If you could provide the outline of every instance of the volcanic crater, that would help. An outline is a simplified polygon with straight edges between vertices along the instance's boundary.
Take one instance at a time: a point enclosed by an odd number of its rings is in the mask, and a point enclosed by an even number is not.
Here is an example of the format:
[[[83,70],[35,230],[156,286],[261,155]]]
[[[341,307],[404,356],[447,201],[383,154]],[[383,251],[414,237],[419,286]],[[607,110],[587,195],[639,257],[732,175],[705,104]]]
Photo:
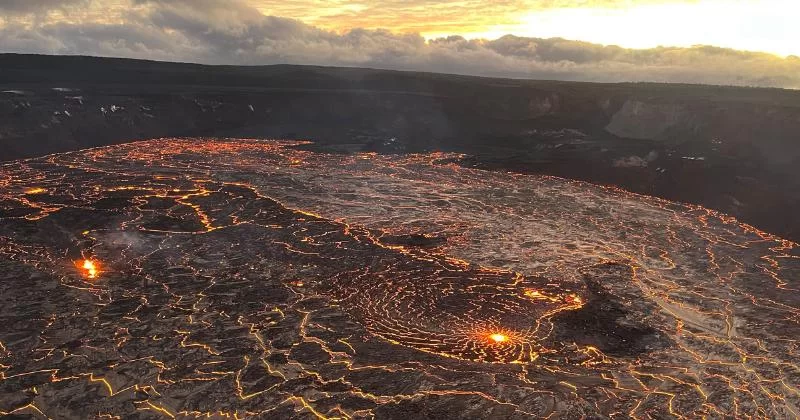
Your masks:
[[[0,291],[5,298],[0,313],[0,413],[41,417],[84,417],[84,413],[129,418],[183,417],[344,418],[526,418],[530,417],[599,418],[795,417],[800,413],[800,368],[798,364],[800,252],[795,244],[708,209],[629,193],[622,190],[553,177],[481,170],[461,166],[463,156],[444,153],[381,155],[372,153],[334,154],[309,151],[304,141],[171,138],[74,151],[0,165]]]

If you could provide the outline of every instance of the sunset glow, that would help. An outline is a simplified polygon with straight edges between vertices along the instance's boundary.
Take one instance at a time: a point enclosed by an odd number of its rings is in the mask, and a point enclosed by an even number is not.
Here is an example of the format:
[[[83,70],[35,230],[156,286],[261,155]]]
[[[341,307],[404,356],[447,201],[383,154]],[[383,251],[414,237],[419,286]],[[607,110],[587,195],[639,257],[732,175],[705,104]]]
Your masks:
[[[766,52],[782,56],[800,55],[800,45],[794,41],[800,37],[793,20],[800,15],[800,3],[792,0],[668,0],[621,1],[607,0],[537,2],[533,1],[512,1],[490,7],[472,2],[441,1],[432,6],[414,0],[404,5],[371,1],[347,2],[331,2],[324,7],[313,2],[295,2],[290,5],[280,5],[270,1],[259,0],[252,2],[262,13],[291,16],[313,25],[339,32],[356,28],[383,29],[406,33],[419,33],[427,39],[459,35],[471,39],[496,39],[508,34],[542,38],[557,37],[594,43],[640,49],[662,46],[687,47],[695,45],[710,45],[741,50]]]
[[[783,56],[800,55],[800,44],[794,41],[800,37],[800,31],[793,21],[800,13],[800,3],[793,0],[561,0],[548,1],[518,0],[489,5],[475,0],[425,2],[414,0],[406,2],[386,2],[374,0],[320,2],[313,0],[290,2],[278,2],[270,0],[244,0],[239,3],[264,15],[295,19],[318,28],[342,34],[355,29],[386,30],[396,33],[413,33],[431,39],[456,35],[471,39],[496,39],[508,34],[544,38],[555,37],[638,49],[668,46],[688,47],[695,45],[710,45],[741,50],[766,52]],[[109,24],[125,24],[132,10],[143,13],[155,8],[157,3],[117,0],[108,2],[95,1],[80,10],[63,7],[46,11],[48,21],[73,24],[91,22]],[[221,27],[231,28],[241,16],[233,7],[216,23]],[[0,28],[4,21],[23,20],[31,24],[41,22],[28,15],[0,17]]]
[[[791,0],[514,0],[489,3],[476,0],[404,1],[348,0],[279,2],[271,0],[192,1],[69,0],[0,3],[0,52],[104,56],[229,65],[299,64],[389,69],[500,77],[611,82],[637,81],[800,88],[800,27],[793,21],[800,13],[800,3]]]

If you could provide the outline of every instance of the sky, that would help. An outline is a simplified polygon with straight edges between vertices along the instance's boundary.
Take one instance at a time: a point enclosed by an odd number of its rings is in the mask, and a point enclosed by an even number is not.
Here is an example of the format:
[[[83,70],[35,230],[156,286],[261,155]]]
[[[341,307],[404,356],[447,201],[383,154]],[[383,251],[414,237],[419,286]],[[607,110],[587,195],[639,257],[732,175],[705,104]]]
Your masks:
[[[375,0],[0,0],[0,52],[101,55],[214,64],[269,64],[286,63],[368,67],[490,76],[614,82],[621,81],[650,81],[800,88],[800,26],[794,22],[800,14],[800,0],[791,0]]]

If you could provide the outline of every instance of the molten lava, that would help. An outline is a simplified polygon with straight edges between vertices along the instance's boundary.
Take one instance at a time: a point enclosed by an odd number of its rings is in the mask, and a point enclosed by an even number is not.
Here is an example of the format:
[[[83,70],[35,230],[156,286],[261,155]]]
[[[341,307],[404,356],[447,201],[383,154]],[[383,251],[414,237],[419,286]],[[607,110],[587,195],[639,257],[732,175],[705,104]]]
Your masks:
[[[536,290],[526,290],[524,294],[527,296],[531,298],[542,298],[543,296],[544,295],[540,292]]]
[[[524,291],[524,296],[528,297],[529,299],[538,300],[542,300],[555,301],[558,299],[553,297],[546,295],[541,292],[537,290],[532,289],[528,289]]]
[[[87,278],[92,279],[98,278],[99,270],[98,264],[94,261],[89,259],[85,259],[80,267],[85,271]]]
[[[498,333],[494,333],[489,336],[489,339],[496,343],[501,343],[505,342],[509,339],[506,335]]]
[[[583,304],[583,300],[580,296],[574,295],[569,295],[571,296],[567,296],[566,301],[570,304],[582,306]]]

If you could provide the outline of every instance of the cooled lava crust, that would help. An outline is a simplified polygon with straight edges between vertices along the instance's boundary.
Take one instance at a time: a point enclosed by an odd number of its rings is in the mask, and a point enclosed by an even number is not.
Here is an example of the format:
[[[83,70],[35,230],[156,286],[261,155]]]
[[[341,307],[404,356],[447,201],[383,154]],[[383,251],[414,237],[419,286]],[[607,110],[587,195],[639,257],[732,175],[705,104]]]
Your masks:
[[[0,166],[0,414],[56,418],[122,417],[333,418],[788,418],[800,414],[800,369],[798,365],[800,253],[796,245],[701,207],[679,204],[565,179],[469,169],[458,165],[459,156],[439,153],[406,155],[324,154],[295,148],[303,143],[229,139],[161,139],[16,161]]]

